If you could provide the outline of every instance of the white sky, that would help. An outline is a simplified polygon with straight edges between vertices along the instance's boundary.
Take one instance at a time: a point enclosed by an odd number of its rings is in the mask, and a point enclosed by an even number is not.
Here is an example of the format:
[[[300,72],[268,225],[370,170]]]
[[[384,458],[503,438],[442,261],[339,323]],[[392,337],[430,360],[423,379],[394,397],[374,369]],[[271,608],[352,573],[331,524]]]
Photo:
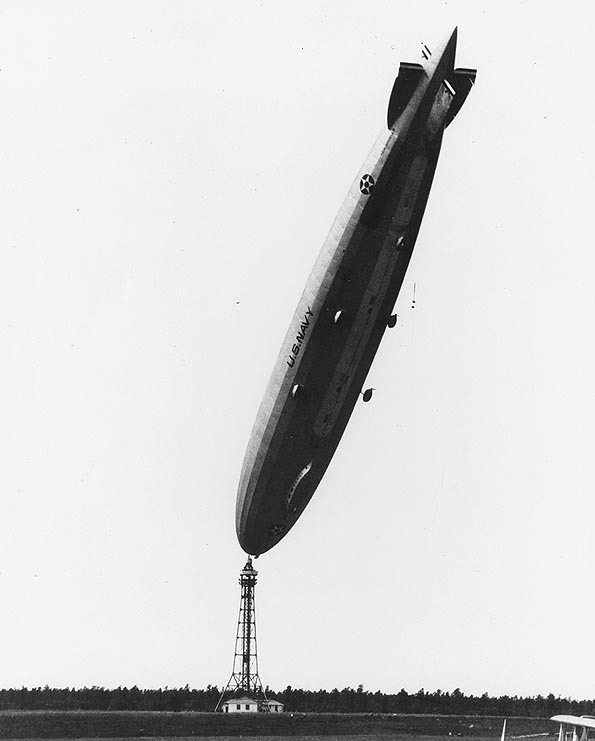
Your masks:
[[[399,61],[418,61],[421,41],[431,46],[459,25],[458,65],[478,68],[477,85],[447,133],[425,219],[398,306],[399,326],[386,335],[366,384],[377,388],[372,404],[358,405],[332,465],[297,527],[258,562],[257,612],[261,678],[272,687],[417,689],[593,697],[595,572],[593,537],[595,467],[593,177],[593,12],[588,2],[382,1],[373,2],[0,2],[1,403],[0,532],[0,686],[223,685],[231,670],[243,555],[235,539],[234,512],[237,482],[252,423],[280,345],[311,266],[347,190],[382,126]]]

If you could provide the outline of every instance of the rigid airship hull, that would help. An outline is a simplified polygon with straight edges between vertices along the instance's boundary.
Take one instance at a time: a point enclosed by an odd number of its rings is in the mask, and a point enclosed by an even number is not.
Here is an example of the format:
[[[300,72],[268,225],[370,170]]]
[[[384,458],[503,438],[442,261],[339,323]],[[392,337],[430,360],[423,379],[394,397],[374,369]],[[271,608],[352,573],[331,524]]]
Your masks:
[[[260,406],[244,460],[237,499],[236,528],[240,545],[248,554],[259,555],[276,545],[297,521],[323,477],[351,415],[389,320],[409,263],[425,209],[442,141],[444,128],[454,116],[475,77],[474,70],[453,70],[457,31],[424,65],[402,65],[389,105],[388,126],[365,161],[331,229],[305,287]]]

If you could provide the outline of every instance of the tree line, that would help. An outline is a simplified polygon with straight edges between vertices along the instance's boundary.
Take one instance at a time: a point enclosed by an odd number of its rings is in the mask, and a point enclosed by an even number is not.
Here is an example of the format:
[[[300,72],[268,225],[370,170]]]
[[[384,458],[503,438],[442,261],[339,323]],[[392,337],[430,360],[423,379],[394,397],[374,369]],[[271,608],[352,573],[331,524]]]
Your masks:
[[[479,696],[465,694],[458,688],[451,692],[421,690],[412,694],[402,689],[397,693],[369,692],[360,684],[357,688],[307,690],[288,687],[278,693],[266,687],[266,695],[283,703],[287,712],[330,713],[384,713],[462,715],[521,717],[549,717],[558,714],[582,715],[595,713],[595,700],[579,700],[557,697],[553,694],[528,697],[508,696],[491,697],[486,693]],[[217,686],[207,685],[206,689],[192,689],[187,685],[181,688],[141,689],[136,686],[107,689],[102,687],[64,688],[45,687],[12,689],[0,689],[0,710],[92,710],[115,711],[123,710],[150,711],[193,711],[206,712],[214,710],[222,691]]]

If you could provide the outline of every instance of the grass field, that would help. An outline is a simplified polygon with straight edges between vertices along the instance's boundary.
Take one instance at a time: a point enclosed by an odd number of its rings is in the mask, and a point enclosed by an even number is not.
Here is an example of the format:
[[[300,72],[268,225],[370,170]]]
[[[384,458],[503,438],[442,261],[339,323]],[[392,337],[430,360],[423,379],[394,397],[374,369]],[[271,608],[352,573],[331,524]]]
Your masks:
[[[223,741],[240,737],[247,741],[265,738],[269,741],[285,738],[301,741],[344,739],[351,741],[372,741],[376,739],[394,739],[398,741],[455,741],[458,737],[469,741],[491,741],[500,737],[503,718],[486,717],[347,714],[309,714],[293,713],[272,716],[259,714],[245,716],[186,712],[79,712],[5,711],[0,714],[0,739],[74,739],[87,741],[101,739],[116,741],[136,739],[169,740],[197,739]],[[549,741],[544,734],[557,735],[557,727],[547,719],[513,718],[508,721],[507,739],[526,738],[536,741]]]
[[[240,737],[243,741],[260,741],[264,738],[268,741],[281,741],[290,737],[294,741],[387,741],[391,740],[398,741],[409,738],[414,738],[418,741],[432,741],[437,737],[413,737],[409,736],[368,734],[364,735],[334,735],[280,736],[188,736],[183,737],[175,736],[152,736],[108,738],[103,737],[74,739],[70,738],[52,738],[51,741],[195,741],[199,739],[203,741],[234,741]],[[39,737],[29,739],[19,739],[19,741],[39,741]],[[480,737],[470,737],[474,741],[481,741]]]

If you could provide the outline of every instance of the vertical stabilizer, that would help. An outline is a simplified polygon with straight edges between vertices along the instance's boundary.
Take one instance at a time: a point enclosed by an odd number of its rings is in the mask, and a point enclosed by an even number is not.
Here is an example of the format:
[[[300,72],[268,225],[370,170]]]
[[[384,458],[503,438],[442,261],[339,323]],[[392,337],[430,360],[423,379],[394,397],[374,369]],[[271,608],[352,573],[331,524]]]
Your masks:
[[[468,94],[475,83],[476,75],[476,70],[464,68],[460,68],[455,70],[447,76],[447,81],[454,90],[455,94],[453,102],[449,109],[446,119],[445,127],[449,125],[458,113],[466,99]]]

